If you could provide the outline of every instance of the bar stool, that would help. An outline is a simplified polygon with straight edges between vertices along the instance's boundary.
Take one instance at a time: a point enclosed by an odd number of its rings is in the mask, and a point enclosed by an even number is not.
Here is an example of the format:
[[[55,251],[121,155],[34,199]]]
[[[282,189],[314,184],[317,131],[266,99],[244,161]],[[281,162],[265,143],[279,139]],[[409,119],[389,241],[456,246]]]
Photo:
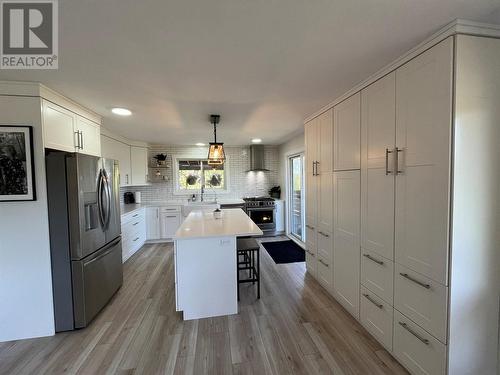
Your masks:
[[[239,284],[246,283],[252,282],[253,284],[257,283],[257,298],[260,299],[260,246],[254,238],[244,237],[246,238],[237,238],[237,274],[238,300],[240,300]],[[240,278],[240,271],[243,271],[248,269],[248,274],[247,278]]]

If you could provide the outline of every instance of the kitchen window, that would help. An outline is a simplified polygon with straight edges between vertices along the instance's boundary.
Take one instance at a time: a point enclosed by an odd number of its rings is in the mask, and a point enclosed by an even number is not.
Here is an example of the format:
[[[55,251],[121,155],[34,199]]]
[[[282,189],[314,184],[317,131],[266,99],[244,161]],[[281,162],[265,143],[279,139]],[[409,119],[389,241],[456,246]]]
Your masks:
[[[176,168],[175,174],[176,192],[182,194],[200,191],[202,186],[204,185],[206,189],[212,189],[217,192],[225,192],[227,189],[227,181],[225,165],[210,166],[206,160],[200,159],[194,159],[180,158],[176,160],[175,166]]]

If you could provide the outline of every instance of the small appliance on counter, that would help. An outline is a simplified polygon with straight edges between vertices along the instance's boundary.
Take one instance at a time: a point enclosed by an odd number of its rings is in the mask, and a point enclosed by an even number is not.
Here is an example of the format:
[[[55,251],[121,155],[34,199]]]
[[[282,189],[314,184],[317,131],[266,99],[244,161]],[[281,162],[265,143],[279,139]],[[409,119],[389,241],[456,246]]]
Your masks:
[[[135,197],[134,193],[130,192],[125,192],[124,195],[124,203],[127,204],[131,204],[136,203]]]
[[[141,192],[138,191],[134,193],[134,194],[135,203],[139,203],[138,204],[142,202],[141,197]]]

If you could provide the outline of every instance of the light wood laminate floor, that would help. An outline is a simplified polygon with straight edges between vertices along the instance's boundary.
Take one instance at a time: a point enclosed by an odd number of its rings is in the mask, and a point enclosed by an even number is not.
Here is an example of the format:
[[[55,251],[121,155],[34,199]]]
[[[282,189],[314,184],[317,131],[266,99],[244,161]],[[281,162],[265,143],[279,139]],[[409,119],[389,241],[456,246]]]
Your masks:
[[[276,265],[265,250],[261,248],[261,270],[262,276],[261,299],[257,301],[254,288],[246,283],[242,289],[238,315],[183,322],[181,313],[175,312],[173,249],[172,244],[154,244],[145,246],[124,264],[124,284],[111,302],[88,328],[78,331],[58,334],[52,337],[0,343],[0,374],[154,374],[375,374],[406,374],[405,370],[312,278],[306,274],[304,263]]]

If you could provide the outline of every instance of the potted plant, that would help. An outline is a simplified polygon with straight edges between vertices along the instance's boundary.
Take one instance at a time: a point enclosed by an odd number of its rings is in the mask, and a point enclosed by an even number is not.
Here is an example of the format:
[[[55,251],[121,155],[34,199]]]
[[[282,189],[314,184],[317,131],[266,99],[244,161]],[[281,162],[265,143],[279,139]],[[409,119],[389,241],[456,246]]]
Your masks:
[[[191,174],[186,177],[186,183],[191,186],[196,184],[197,180],[198,180],[198,176]]]
[[[156,164],[159,166],[164,165],[166,163],[167,155],[162,153],[158,154],[153,157],[156,160]]]
[[[269,194],[272,198],[279,199],[280,199],[281,193],[281,187],[279,186],[274,186],[269,190]]]

